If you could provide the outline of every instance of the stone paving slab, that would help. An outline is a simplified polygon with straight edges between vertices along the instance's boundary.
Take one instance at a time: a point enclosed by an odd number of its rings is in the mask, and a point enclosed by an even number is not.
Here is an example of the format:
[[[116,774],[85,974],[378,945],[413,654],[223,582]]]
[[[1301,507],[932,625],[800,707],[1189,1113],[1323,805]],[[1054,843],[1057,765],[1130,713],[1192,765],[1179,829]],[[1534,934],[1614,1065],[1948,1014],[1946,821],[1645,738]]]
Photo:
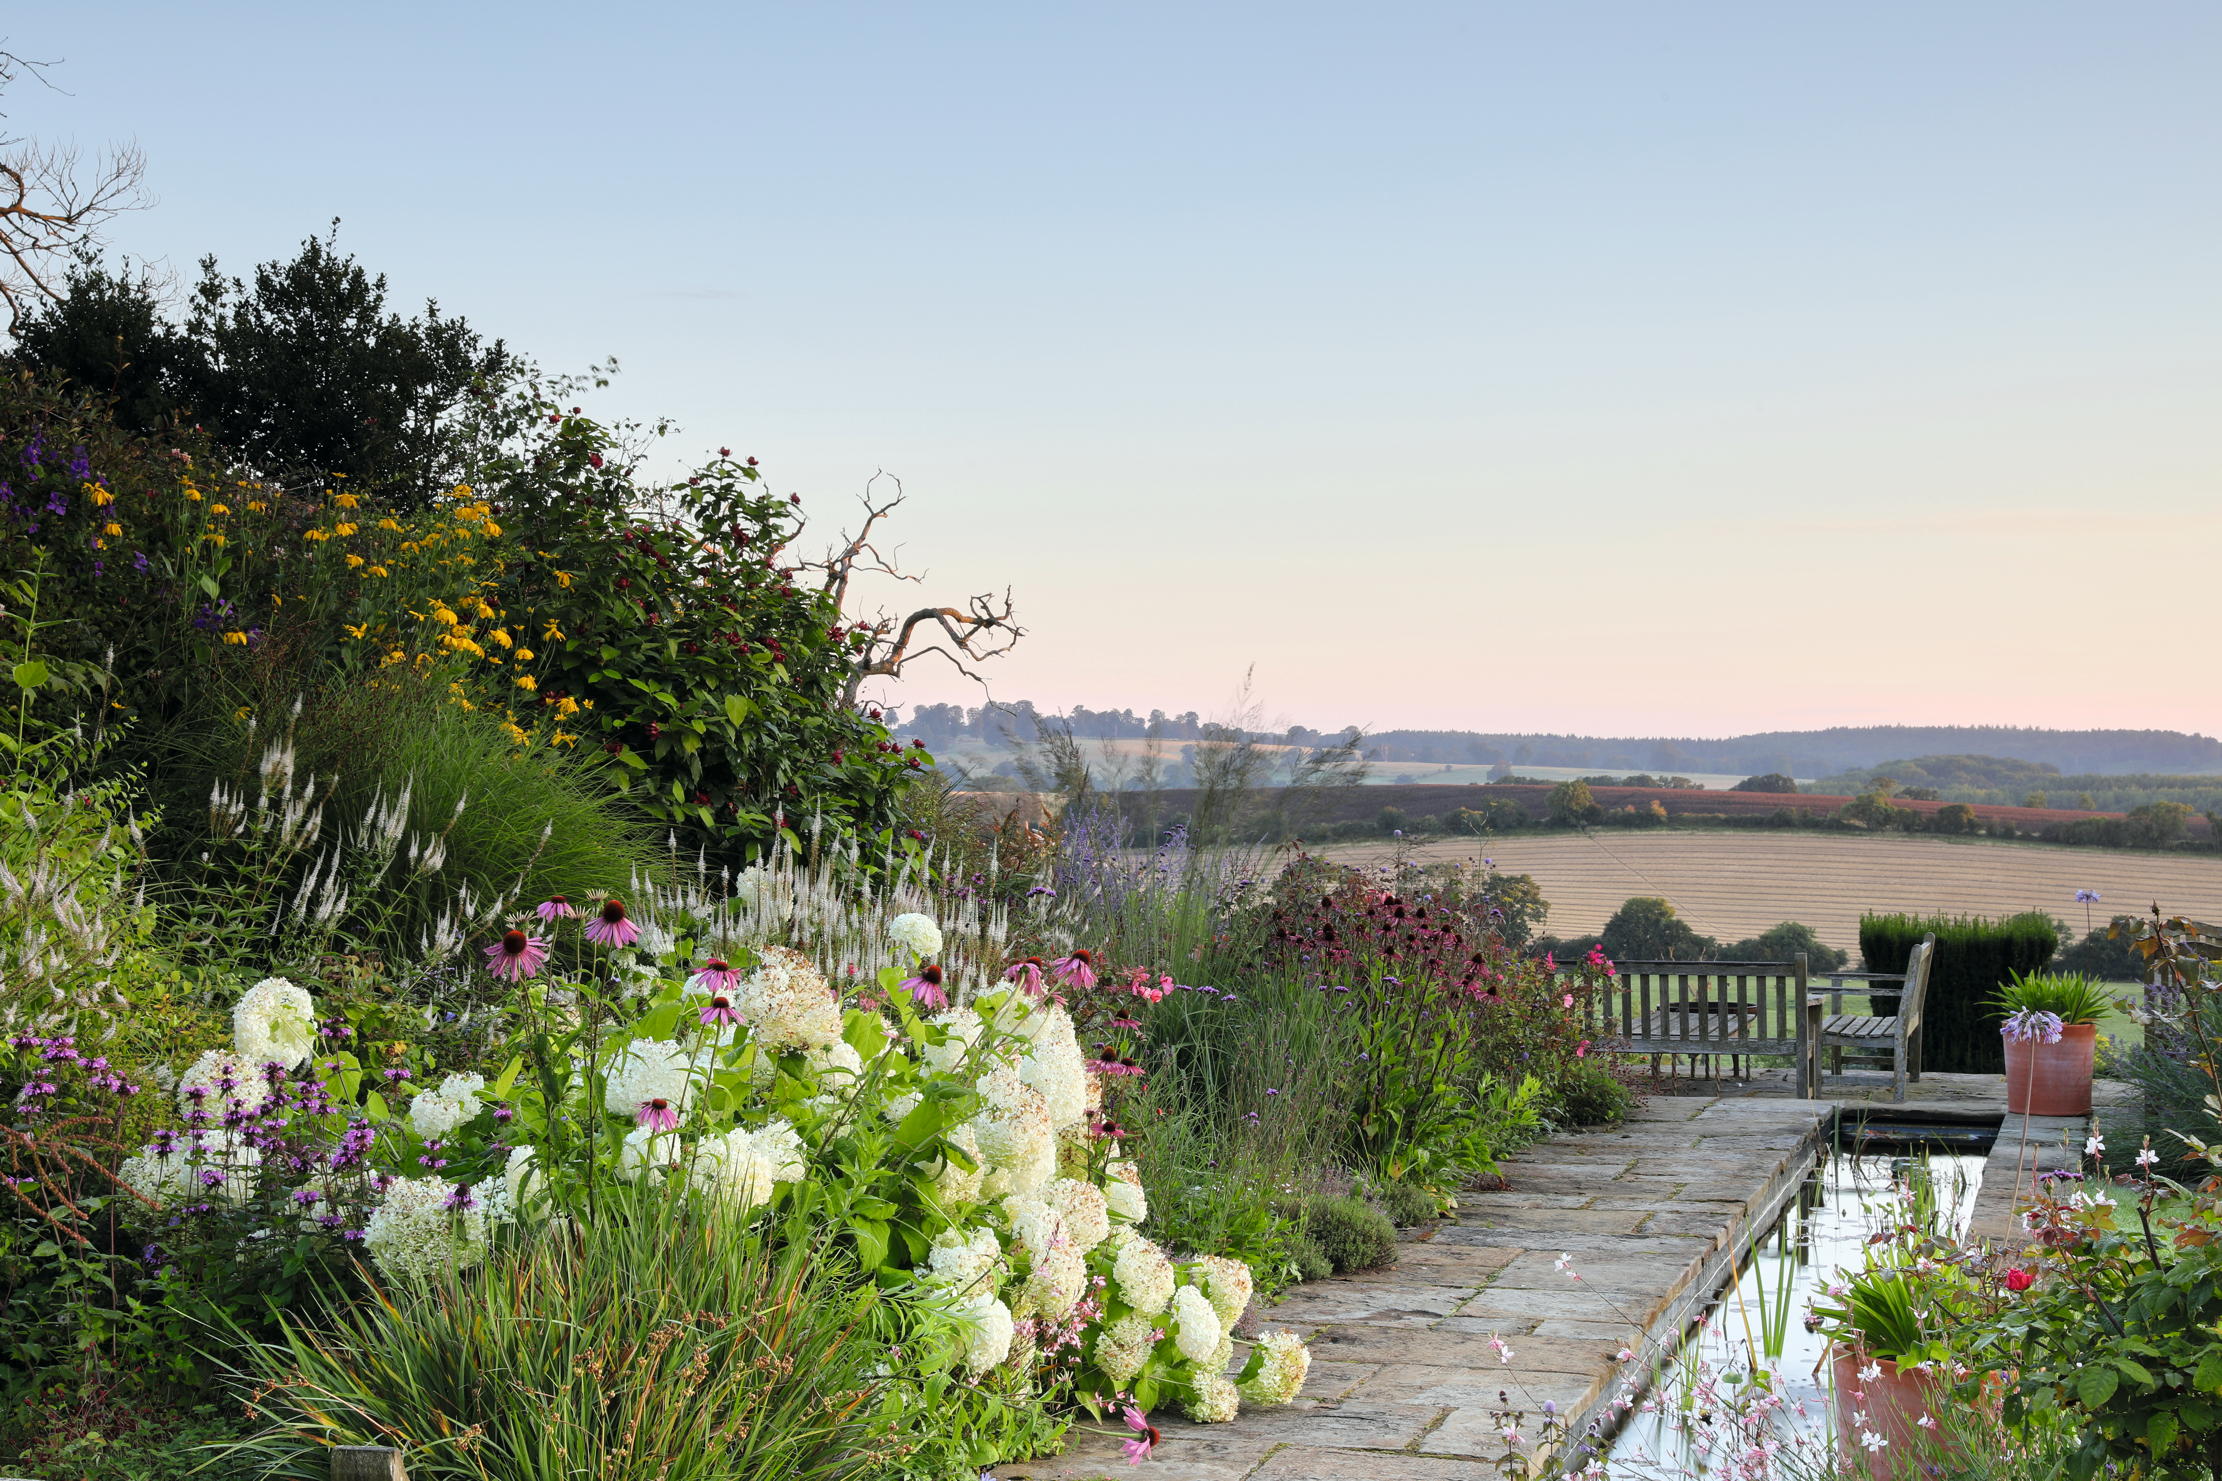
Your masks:
[[[1166,1437],[1145,1473],[1159,1481],[1496,1481],[1509,1451],[1502,1432],[1512,1411],[1531,1436],[1548,1401],[1577,1435],[1621,1383],[1620,1348],[1645,1349],[1647,1336],[1671,1346],[1721,1284],[1731,1261],[1792,1194],[1830,1126],[1836,1107],[1826,1102],[1661,1097],[1635,1110],[1626,1127],[1560,1137],[1505,1160],[1503,1191],[1469,1191],[1424,1242],[1404,1242],[1396,1266],[1305,1284],[1255,1318],[1262,1328],[1288,1327],[1309,1339],[1314,1363],[1303,1396],[1282,1410],[1247,1410],[1226,1426],[1190,1425],[1169,1406],[1151,1416]],[[1075,1432],[1064,1456],[1006,1466],[996,1474],[1014,1481],[1086,1481],[1129,1474],[1117,1434]]]

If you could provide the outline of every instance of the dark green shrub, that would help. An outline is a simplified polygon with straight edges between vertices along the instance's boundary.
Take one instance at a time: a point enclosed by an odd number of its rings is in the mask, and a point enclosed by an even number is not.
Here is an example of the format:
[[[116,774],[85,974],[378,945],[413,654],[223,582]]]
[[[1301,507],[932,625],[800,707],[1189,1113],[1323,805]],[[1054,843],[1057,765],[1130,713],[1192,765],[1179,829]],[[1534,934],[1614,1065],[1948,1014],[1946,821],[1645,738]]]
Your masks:
[[[2133,945],[2139,924],[2135,917],[2115,916],[2109,926],[2092,929],[2082,939],[2064,947],[2053,965],[2056,970],[2081,974],[2106,982],[2143,982],[2146,976],[2144,961]]]
[[[1389,1180],[1380,1182],[1367,1190],[1384,1215],[1398,1228],[1412,1227],[1440,1218],[1441,1210],[1435,1197],[1424,1189],[1402,1181]]]
[[[1701,934],[1679,918],[1672,904],[1659,897],[1630,898],[1604,926],[1601,937],[1606,954],[1615,960],[1695,960],[1712,955],[1717,949],[1717,942]]]
[[[1396,1229],[1387,1216],[1358,1197],[1322,1195],[1303,1201],[1301,1215],[1307,1235],[1317,1243],[1338,1274],[1390,1265],[1396,1259]]]
[[[2003,1073],[2004,1061],[1995,996],[2018,972],[2036,971],[2051,961],[2060,944],[2056,923],[2039,911],[1998,918],[1866,914],[1861,918],[1860,947],[1867,971],[1900,972],[1923,935],[1933,932],[1938,940],[1926,997],[1924,1067],[1941,1072]]]
[[[1634,1094],[1603,1065],[1586,1062],[1571,1068],[1552,1088],[1553,1119],[1563,1125],[1587,1126],[1612,1124],[1622,1121],[1634,1104]]]
[[[1300,1281],[1323,1280],[1334,1273],[1334,1266],[1319,1241],[1308,1234],[1299,1234],[1291,1241],[1290,1258]]]
[[[1790,961],[1801,952],[1806,955],[1810,972],[1823,972],[1841,969],[1848,959],[1848,953],[1831,947],[1822,942],[1812,928],[1796,922],[1783,922],[1755,936],[1720,948],[1719,959],[1726,961]]]
[[[1728,790],[1769,794],[1795,794],[1798,789],[1794,779],[1782,773],[1769,773],[1744,778]]]

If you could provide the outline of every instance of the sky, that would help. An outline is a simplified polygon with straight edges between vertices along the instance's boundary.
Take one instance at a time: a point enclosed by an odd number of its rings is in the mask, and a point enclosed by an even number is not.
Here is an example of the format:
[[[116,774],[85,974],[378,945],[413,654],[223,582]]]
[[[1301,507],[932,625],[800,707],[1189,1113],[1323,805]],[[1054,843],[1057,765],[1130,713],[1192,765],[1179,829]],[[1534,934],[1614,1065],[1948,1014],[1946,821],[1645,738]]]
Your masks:
[[[723,444],[752,454],[832,534],[882,469],[909,495],[889,533],[924,583],[874,593],[896,604],[1011,588],[1027,638],[986,670],[993,698],[1225,714],[1246,672],[1270,716],[1312,725],[1698,735],[1873,722],[2221,729],[2209,616],[2222,495],[2222,107],[2222,9],[2203,3],[1714,4],[829,4],[80,5],[18,8],[0,45],[60,65],[5,99],[14,132],[144,148],[155,205],[116,224],[113,245],[187,275],[207,252],[240,273],[328,225],[409,304],[428,297],[556,370],[616,356],[623,373],[589,410],[678,420],[671,466]],[[917,668],[890,697],[978,704],[984,691],[945,668]]]

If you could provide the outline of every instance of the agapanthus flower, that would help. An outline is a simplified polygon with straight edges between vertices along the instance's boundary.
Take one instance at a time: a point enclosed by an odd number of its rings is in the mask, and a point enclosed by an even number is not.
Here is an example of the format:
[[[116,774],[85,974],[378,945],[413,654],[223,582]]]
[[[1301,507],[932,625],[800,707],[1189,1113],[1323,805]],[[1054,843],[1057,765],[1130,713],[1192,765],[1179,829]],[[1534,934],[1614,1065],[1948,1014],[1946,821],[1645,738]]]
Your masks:
[[[630,946],[639,938],[640,928],[629,916],[622,900],[610,896],[584,928],[584,934],[588,940],[602,946],[617,948]]]
[[[740,1014],[729,998],[721,994],[713,996],[699,1011],[699,1021],[704,1026],[730,1026],[740,1023]]]
[[[741,978],[740,972],[733,968],[723,959],[713,957],[707,960],[704,967],[692,977],[691,985],[695,990],[712,993],[728,993],[735,989]],[[714,1021],[706,1017],[702,1020],[706,1023]]]
[[[1039,957],[1028,957],[1010,966],[1003,975],[1005,981],[1017,983],[1023,992],[1032,997],[1040,997],[1044,990],[1044,964]]]
[[[491,971],[497,976],[513,982],[533,977],[539,972],[548,955],[548,944],[545,940],[527,935],[523,930],[506,931],[498,942],[484,949]]]
[[[2060,1015],[2046,1011],[2024,1008],[2007,1017],[2001,1024],[2000,1033],[2007,1039],[2025,1043],[2057,1044],[2063,1036],[2064,1024]]]
[[[927,963],[918,968],[916,974],[900,983],[902,989],[909,992],[917,1005],[931,1010],[947,1007],[949,999],[943,984],[943,969],[938,965]]]
[[[1087,950],[1076,948],[1050,965],[1049,972],[1054,981],[1082,990],[1092,989],[1098,981],[1094,954]]]
[[[541,920],[551,922],[558,919],[576,917],[579,912],[565,895],[557,894],[551,896],[536,907],[536,913]]]

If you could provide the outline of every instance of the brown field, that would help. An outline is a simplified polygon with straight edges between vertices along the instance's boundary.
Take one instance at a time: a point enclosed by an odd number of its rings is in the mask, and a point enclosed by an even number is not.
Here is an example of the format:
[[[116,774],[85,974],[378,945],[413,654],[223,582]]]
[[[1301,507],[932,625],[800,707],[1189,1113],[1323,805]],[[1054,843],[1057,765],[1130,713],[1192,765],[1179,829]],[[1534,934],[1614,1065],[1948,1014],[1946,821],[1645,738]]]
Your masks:
[[[2222,916],[2222,858],[1924,837],[1664,830],[1496,837],[1477,847],[1474,840],[1418,841],[1408,853],[1422,860],[1472,860],[1485,853],[1501,871],[1534,875],[1552,908],[1546,930],[1561,937],[1594,932],[1631,895],[1664,896],[1697,930],[1725,941],[1746,937],[1784,920],[1803,921],[1831,945],[1856,953],[1858,916],[1866,910],[2001,914],[2033,909],[2051,913],[2082,933],[2085,909],[2072,901],[2078,888],[2096,889],[2105,897],[2093,913],[2098,924],[2117,912],[2140,913],[2157,900],[2165,910],[2211,920]],[[1322,846],[1319,854],[1351,862],[1384,860],[1392,850],[1386,841]]]

